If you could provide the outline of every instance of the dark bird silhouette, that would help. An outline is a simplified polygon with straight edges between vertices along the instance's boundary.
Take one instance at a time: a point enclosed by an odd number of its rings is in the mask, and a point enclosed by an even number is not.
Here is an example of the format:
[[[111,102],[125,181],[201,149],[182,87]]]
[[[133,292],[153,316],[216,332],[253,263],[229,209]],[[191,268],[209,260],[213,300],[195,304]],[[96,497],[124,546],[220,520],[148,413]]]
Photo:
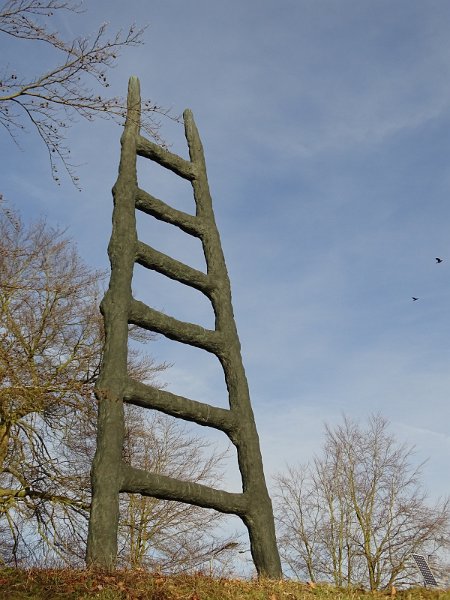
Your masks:
[[[443,259],[438,257],[436,257],[436,264],[438,264],[444,261],[443,260]]]
[[[416,301],[420,298],[416,297],[412,297],[413,302],[414,301]]]

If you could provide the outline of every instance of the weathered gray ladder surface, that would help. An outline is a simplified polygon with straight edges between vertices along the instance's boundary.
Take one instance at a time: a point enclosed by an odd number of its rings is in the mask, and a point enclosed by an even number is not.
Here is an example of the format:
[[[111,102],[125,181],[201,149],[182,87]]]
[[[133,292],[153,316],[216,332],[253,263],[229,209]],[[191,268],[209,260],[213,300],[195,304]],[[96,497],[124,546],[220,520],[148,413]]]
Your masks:
[[[110,569],[114,567],[117,553],[118,497],[120,492],[137,493],[162,499],[179,501],[239,516],[248,528],[252,555],[258,574],[276,578],[281,577],[281,567],[276,542],[272,507],[265,481],[257,431],[255,425],[232,307],[230,285],[212,206],[202,145],[190,110],[184,112],[185,133],[189,149],[189,161],[161,148],[140,135],[140,95],[138,78],[132,77],[129,82],[127,119],[121,141],[122,146],[118,179],[113,189],[114,203],[112,234],[108,250],[111,266],[110,284],[101,305],[106,333],[104,355],[96,390],[99,406],[97,448],[91,473],[93,495],[88,539],[87,562],[91,565]],[[244,493],[231,493],[153,473],[132,467],[122,460],[124,429],[123,401],[143,407],[159,410],[167,414],[223,431],[236,447]],[[201,348],[216,355],[223,368],[229,396],[229,410],[194,401],[132,380],[127,373],[128,323],[159,333],[173,340]],[[131,284],[135,262],[200,291],[211,301],[215,315],[215,330],[208,330],[194,324],[180,321],[155,310],[132,297]],[[135,208],[202,240],[208,273],[200,272],[150,247],[137,239]],[[149,158],[192,183],[196,207],[196,216],[176,210],[138,188],[136,166],[137,155]]]

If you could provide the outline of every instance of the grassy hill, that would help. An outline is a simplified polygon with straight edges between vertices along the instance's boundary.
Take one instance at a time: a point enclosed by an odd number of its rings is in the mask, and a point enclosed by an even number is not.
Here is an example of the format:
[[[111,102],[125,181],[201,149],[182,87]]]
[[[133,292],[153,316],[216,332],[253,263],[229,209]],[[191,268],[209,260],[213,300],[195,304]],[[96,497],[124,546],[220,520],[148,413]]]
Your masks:
[[[195,575],[164,576],[143,571],[118,571],[112,574],[90,572],[85,570],[41,569],[24,570],[5,568],[0,570],[0,600],[170,600],[356,600],[381,600],[395,597],[396,600],[450,600],[450,590],[433,590],[418,588],[399,591],[394,589],[386,592],[370,593],[358,590],[337,589],[327,585],[312,585],[305,583],[290,581],[256,580],[250,581],[207,577],[201,574]]]

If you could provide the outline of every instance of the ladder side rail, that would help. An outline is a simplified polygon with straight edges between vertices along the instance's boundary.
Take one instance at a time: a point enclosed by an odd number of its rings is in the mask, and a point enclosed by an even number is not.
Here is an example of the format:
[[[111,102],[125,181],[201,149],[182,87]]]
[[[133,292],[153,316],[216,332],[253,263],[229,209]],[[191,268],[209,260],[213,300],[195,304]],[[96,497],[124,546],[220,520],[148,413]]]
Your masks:
[[[212,291],[211,299],[216,317],[216,329],[226,341],[218,348],[216,353],[223,368],[229,396],[230,409],[238,419],[240,426],[235,445],[237,451],[239,468],[242,478],[243,492],[248,498],[248,509],[242,517],[248,529],[252,556],[258,573],[274,577],[281,577],[282,573],[276,538],[272,504],[266,484],[258,434],[250,399],[249,389],[241,354],[241,348],[232,307],[231,287],[219,234],[214,215],[209,187],[202,143],[191,111],[184,111],[185,132],[191,160],[196,166],[197,177],[191,181],[197,209],[196,215],[204,221],[205,227],[202,237],[208,276],[221,283]]]
[[[91,472],[92,500],[87,545],[86,563],[109,569],[114,567],[117,554],[117,534],[119,515],[119,494],[122,476],[122,458],[124,429],[123,392],[127,379],[128,316],[137,236],[135,216],[135,198],[137,186],[136,163],[136,137],[139,131],[140,115],[140,102],[139,81],[132,77],[129,82],[127,116],[121,139],[121,152],[118,177],[113,189],[114,203],[112,232],[108,248],[111,270],[109,287],[101,303],[105,329],[105,343],[99,377],[96,383],[95,392],[98,402],[97,445]]]

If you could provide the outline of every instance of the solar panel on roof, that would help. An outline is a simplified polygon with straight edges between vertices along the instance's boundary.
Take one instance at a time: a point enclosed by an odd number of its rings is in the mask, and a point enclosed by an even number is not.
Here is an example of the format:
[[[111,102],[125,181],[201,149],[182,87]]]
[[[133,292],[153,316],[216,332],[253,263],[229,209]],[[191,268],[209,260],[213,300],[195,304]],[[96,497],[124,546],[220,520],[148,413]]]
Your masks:
[[[423,577],[425,585],[434,586],[439,586],[429,566],[427,561],[423,555],[416,554],[412,554],[413,557]]]

